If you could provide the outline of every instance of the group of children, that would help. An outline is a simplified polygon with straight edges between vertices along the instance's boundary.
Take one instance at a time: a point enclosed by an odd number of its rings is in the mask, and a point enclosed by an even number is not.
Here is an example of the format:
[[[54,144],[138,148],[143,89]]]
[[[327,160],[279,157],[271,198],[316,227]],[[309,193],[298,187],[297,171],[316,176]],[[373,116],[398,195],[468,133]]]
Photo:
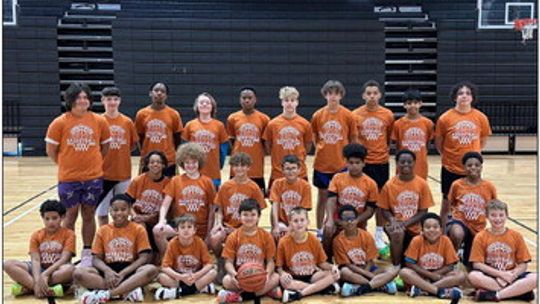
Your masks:
[[[61,201],[46,201],[40,210],[45,226],[31,237],[30,248],[31,262],[5,261],[5,271],[16,282],[11,291],[15,295],[33,292],[37,297],[60,296],[68,283],[87,289],[80,297],[82,303],[102,303],[115,298],[136,301],[144,300],[142,287],[155,280],[161,285],[154,293],[155,300],[173,299],[200,292],[216,294],[215,281],[224,288],[217,294],[220,303],[235,302],[265,296],[289,302],[317,293],[352,296],[379,290],[395,295],[397,275],[404,281],[411,296],[429,294],[458,301],[462,296],[461,288],[466,279],[477,289],[475,298],[479,300],[499,300],[519,296],[530,300],[537,281],[536,273],[526,272],[530,256],[522,236],[504,226],[508,211],[506,205],[498,200],[493,184],[481,178],[483,159],[479,152],[490,132],[488,118],[470,106],[476,98],[476,89],[469,83],[459,83],[450,93],[457,106],[439,118],[435,132],[430,120],[420,115],[421,95],[417,90],[408,90],[403,97],[407,115],[395,122],[392,112],[380,105],[382,90],[377,82],[368,80],[363,89],[365,105],[352,112],[340,105],[346,91],[340,81],[330,80],[320,89],[328,104],[314,114],[311,123],[296,113],[300,93],[293,87],[283,87],[279,92],[284,112],[273,120],[255,109],[256,89],[246,87],[240,90],[241,111],[231,114],[226,126],[215,118],[217,103],[209,93],[197,96],[193,108],[198,117],[183,126],[179,113],[165,104],[169,91],[165,83],[155,83],[150,88],[151,105],[139,111],[134,123],[118,111],[120,92],[114,87],[102,91],[106,113],[102,116],[89,112],[91,94],[85,85],[72,85],[65,93],[67,112],[53,121],[47,133],[47,153],[59,166],[59,196]],[[427,146],[432,137],[443,158],[441,175],[444,200],[440,216],[427,211],[434,203],[427,181]],[[236,277],[239,265],[258,262],[267,270],[265,287],[255,293],[243,292]],[[319,189],[315,214],[317,235],[308,232],[312,199],[305,160],[313,142],[315,146],[313,184]],[[80,208],[83,219],[83,252],[78,268],[70,264],[75,252],[73,227]],[[141,152],[141,174],[130,181],[130,152],[139,145]],[[390,241],[391,265],[385,268],[375,261],[384,245],[384,233]],[[230,140],[234,144],[229,162],[231,179],[221,185],[221,173]],[[269,232],[258,226],[262,210],[267,207],[265,196],[272,202]],[[396,175],[389,180],[389,142],[396,141]],[[267,192],[263,172],[265,154],[271,154],[272,169]],[[368,220],[375,215],[377,225],[374,237],[366,230]],[[458,253],[470,272],[467,276],[457,269]],[[97,205],[100,227],[95,235],[94,213]],[[184,172],[176,176],[176,164]]]

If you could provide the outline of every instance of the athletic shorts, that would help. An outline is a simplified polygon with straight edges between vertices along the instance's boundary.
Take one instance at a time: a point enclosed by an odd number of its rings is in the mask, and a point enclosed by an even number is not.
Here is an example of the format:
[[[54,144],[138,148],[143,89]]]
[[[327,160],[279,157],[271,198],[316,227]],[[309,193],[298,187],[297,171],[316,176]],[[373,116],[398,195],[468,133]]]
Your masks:
[[[122,262],[119,262],[115,263],[105,264],[109,267],[114,271],[117,273],[121,272],[124,269],[130,265],[132,263]],[[133,272],[129,273],[123,278],[122,282],[124,281],[133,275],[136,271],[135,269]],[[104,272],[96,268],[100,276],[104,278],[105,276]]]
[[[334,175],[340,172],[345,172],[346,168],[342,170],[334,173],[326,173],[320,172],[316,170],[313,170],[313,178],[312,176],[313,184],[314,186],[320,189],[328,189],[329,185],[330,182]]]
[[[447,199],[447,196],[449,192],[451,186],[454,181],[464,177],[466,176],[453,173],[449,171],[444,167],[441,167],[441,176],[440,174],[441,182],[441,191],[443,195],[443,198]]]
[[[469,259],[472,247],[473,239],[474,241],[474,236],[470,230],[462,221],[454,219],[453,219],[446,224],[446,234],[449,235],[449,231],[451,226],[453,225],[457,225],[461,226],[464,232],[463,245],[463,258],[462,262],[466,267],[470,267],[473,266],[469,263]]]
[[[32,261],[25,261],[23,262],[27,265],[28,269],[27,269],[29,274],[33,275],[32,265],[33,267]],[[40,273],[44,272],[47,269],[43,267],[41,265],[40,268]]]
[[[310,284],[312,279],[313,275],[292,275],[293,279],[299,281]]]
[[[107,216],[109,211],[110,201],[114,195],[120,194],[124,194],[129,186],[131,181],[132,180],[128,179],[123,181],[119,181],[103,180],[103,191],[99,201],[99,203],[95,213],[99,216]]]
[[[163,171],[163,175],[171,178],[175,176],[176,174],[176,166],[174,163],[173,165],[166,167]]]
[[[379,190],[381,189],[388,180],[389,178],[389,163],[384,163],[386,164],[365,164],[364,168],[363,169],[363,173],[364,173],[373,179],[377,184]]]
[[[65,207],[68,208],[76,207],[79,204],[84,204],[92,206],[97,206],[99,202],[99,198],[102,193],[103,189],[103,178],[98,178],[93,180],[78,182],[58,182],[58,193],[60,200]]]

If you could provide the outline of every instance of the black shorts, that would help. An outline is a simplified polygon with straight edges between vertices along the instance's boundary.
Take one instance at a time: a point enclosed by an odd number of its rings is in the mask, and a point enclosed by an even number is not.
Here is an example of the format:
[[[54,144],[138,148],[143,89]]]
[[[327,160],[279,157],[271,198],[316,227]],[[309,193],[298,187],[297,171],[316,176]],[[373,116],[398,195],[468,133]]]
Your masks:
[[[472,244],[474,239],[474,235],[473,235],[468,227],[462,222],[458,220],[454,219],[453,219],[446,224],[446,234],[449,235],[449,231],[451,226],[453,225],[457,225],[461,226],[464,232],[463,247],[463,258],[462,262],[466,267],[470,267],[472,266],[469,262],[470,252],[471,254]]]
[[[364,168],[363,169],[363,173],[364,173],[373,179],[377,184],[379,191],[389,179],[389,163],[384,163],[386,164],[365,164]]]
[[[294,275],[292,276],[294,280],[301,281],[305,283],[311,284],[311,282],[313,275],[306,275],[298,276]]]
[[[166,167],[163,171],[163,175],[169,177],[174,177],[176,174],[176,166],[174,163],[173,165]]]
[[[121,272],[124,269],[130,265],[132,263],[122,262],[119,262],[115,263],[105,264],[109,267],[114,271],[117,273]],[[122,281],[124,281],[131,276],[136,272],[136,270],[126,275]],[[104,272],[96,268],[97,269],[99,274],[101,277],[105,277]]]
[[[99,205],[107,195],[117,184],[121,182],[122,181],[116,181],[103,179],[103,191],[100,196],[99,199],[98,207]]]
[[[444,199],[447,199],[447,196],[449,192],[451,186],[454,181],[464,177],[466,176],[453,173],[449,171],[444,167],[442,165],[441,170],[441,176],[440,174],[441,182],[441,190]]]
[[[335,174],[346,171],[346,169],[345,169],[338,172],[331,173],[327,173],[316,171],[318,170],[313,170],[313,178],[312,176],[313,184],[314,186],[320,189],[328,189],[329,185],[330,182]]]

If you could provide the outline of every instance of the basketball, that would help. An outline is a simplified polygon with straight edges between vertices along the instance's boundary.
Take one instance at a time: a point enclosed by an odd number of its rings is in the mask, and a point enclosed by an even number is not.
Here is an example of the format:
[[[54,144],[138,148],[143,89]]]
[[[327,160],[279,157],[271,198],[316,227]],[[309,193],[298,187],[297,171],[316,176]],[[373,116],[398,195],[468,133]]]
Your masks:
[[[236,278],[239,283],[239,287],[243,290],[249,292],[256,292],[262,289],[266,283],[267,277],[267,273],[263,265],[258,263],[251,262],[242,264],[238,270]]]

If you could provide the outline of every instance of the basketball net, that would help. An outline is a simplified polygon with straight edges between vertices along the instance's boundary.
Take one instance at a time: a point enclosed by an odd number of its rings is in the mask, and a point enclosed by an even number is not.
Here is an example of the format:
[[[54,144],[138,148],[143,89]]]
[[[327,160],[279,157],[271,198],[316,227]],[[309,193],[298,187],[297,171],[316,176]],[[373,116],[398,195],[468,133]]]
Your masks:
[[[526,45],[526,41],[532,39],[533,37],[533,31],[537,24],[537,19],[525,18],[523,19],[516,19],[514,23],[514,29],[517,31],[521,31],[522,37],[522,43]]]

